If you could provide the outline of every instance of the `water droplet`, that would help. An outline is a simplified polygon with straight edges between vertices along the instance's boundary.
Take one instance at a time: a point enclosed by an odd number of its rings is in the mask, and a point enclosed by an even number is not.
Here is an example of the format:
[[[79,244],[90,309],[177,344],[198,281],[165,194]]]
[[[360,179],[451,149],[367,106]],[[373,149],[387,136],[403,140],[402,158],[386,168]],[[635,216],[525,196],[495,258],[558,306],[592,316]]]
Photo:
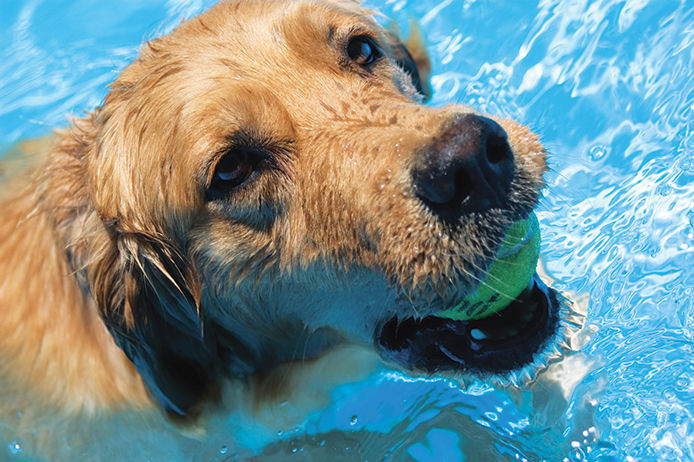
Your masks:
[[[220,454],[222,455],[227,454],[228,450],[228,447],[225,445],[220,448],[219,453]]]
[[[483,340],[487,338],[486,334],[482,331],[478,329],[474,329],[470,330],[470,335],[473,339],[478,340]]]
[[[358,421],[358,417],[357,415],[353,415],[350,420],[350,425],[352,426],[356,425]]]
[[[8,447],[11,454],[15,455],[22,454],[23,450],[20,443],[18,441],[14,440],[9,443]]]

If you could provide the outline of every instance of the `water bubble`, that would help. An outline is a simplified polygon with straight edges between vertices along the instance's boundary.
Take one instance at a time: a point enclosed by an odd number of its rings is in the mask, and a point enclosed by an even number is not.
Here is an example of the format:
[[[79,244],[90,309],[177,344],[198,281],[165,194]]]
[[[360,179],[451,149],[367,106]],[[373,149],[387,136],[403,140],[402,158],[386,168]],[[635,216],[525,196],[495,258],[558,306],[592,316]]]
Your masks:
[[[18,441],[14,440],[9,443],[8,447],[11,454],[16,455],[21,454],[23,453],[23,449]]]
[[[358,421],[358,417],[357,415],[353,415],[350,420],[350,425],[352,426],[356,425]]]
[[[686,173],[690,174],[694,174],[694,156],[684,156],[681,161],[680,164],[681,169]]]
[[[222,455],[227,454],[228,450],[228,447],[225,445],[220,448],[219,453],[220,454]]]
[[[673,191],[672,187],[670,185],[666,184],[661,184],[656,188],[656,192],[661,196],[665,197],[670,195]]]
[[[609,147],[602,145],[597,145],[592,147],[589,151],[589,158],[593,161],[598,161],[604,158],[609,152]]]

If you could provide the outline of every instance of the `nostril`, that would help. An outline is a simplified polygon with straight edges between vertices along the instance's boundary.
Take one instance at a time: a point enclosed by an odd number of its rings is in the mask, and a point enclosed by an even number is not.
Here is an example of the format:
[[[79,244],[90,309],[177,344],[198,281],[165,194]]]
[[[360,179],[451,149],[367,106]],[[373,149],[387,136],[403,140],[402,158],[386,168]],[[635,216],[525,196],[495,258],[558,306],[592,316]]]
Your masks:
[[[513,158],[506,136],[501,136],[495,133],[489,135],[486,142],[486,153],[487,159],[490,164],[496,164]]]
[[[462,204],[469,202],[472,189],[474,184],[473,179],[471,175],[467,169],[462,168],[455,172],[455,198]]]

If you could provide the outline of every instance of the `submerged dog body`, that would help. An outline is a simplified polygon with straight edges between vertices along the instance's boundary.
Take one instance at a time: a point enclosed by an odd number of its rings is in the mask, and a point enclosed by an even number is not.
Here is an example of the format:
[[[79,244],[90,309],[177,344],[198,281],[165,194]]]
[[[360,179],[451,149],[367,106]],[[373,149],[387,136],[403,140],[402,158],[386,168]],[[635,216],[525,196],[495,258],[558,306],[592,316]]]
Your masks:
[[[46,156],[5,185],[0,224],[0,373],[8,388],[22,396],[71,411],[150,405],[152,399],[174,415],[188,415],[213,394],[222,377],[241,378],[264,373],[281,363],[316,357],[332,346],[349,342],[379,349],[379,331],[388,320],[426,317],[458,303],[477,286],[510,224],[528,215],[536,204],[546,168],[544,150],[534,134],[514,121],[488,119],[463,106],[432,108],[420,104],[428,95],[426,56],[376,24],[370,13],[351,2],[292,1],[228,1],[179,26],[173,33],[144,45],[141,55],[115,80],[102,106],[60,134]]]

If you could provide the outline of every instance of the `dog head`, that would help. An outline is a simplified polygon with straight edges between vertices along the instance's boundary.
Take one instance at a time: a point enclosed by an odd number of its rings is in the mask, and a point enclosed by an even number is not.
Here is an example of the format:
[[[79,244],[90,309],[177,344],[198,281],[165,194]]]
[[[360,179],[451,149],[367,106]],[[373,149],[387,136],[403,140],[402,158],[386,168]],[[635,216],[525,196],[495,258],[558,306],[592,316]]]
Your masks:
[[[118,344],[135,364],[152,392],[168,410],[185,415],[219,374],[244,375],[262,371],[281,361],[311,357],[333,343],[349,341],[372,346],[391,359],[383,327],[394,320],[421,319],[454,305],[477,287],[500,244],[507,225],[531,213],[544,183],[545,152],[536,135],[515,122],[486,117],[465,106],[428,107],[421,104],[428,96],[428,63],[421,50],[405,44],[374,21],[372,13],[349,1],[270,1],[225,1],[142,48],[141,55],[115,80],[104,103],[89,120],[76,124],[90,141],[84,144],[85,193],[91,212],[85,223],[83,251],[87,285]],[[434,335],[454,335],[455,321]],[[403,359],[400,366],[417,370],[422,364]],[[484,371],[485,363],[477,361],[473,369]],[[439,369],[434,361],[424,372]]]

